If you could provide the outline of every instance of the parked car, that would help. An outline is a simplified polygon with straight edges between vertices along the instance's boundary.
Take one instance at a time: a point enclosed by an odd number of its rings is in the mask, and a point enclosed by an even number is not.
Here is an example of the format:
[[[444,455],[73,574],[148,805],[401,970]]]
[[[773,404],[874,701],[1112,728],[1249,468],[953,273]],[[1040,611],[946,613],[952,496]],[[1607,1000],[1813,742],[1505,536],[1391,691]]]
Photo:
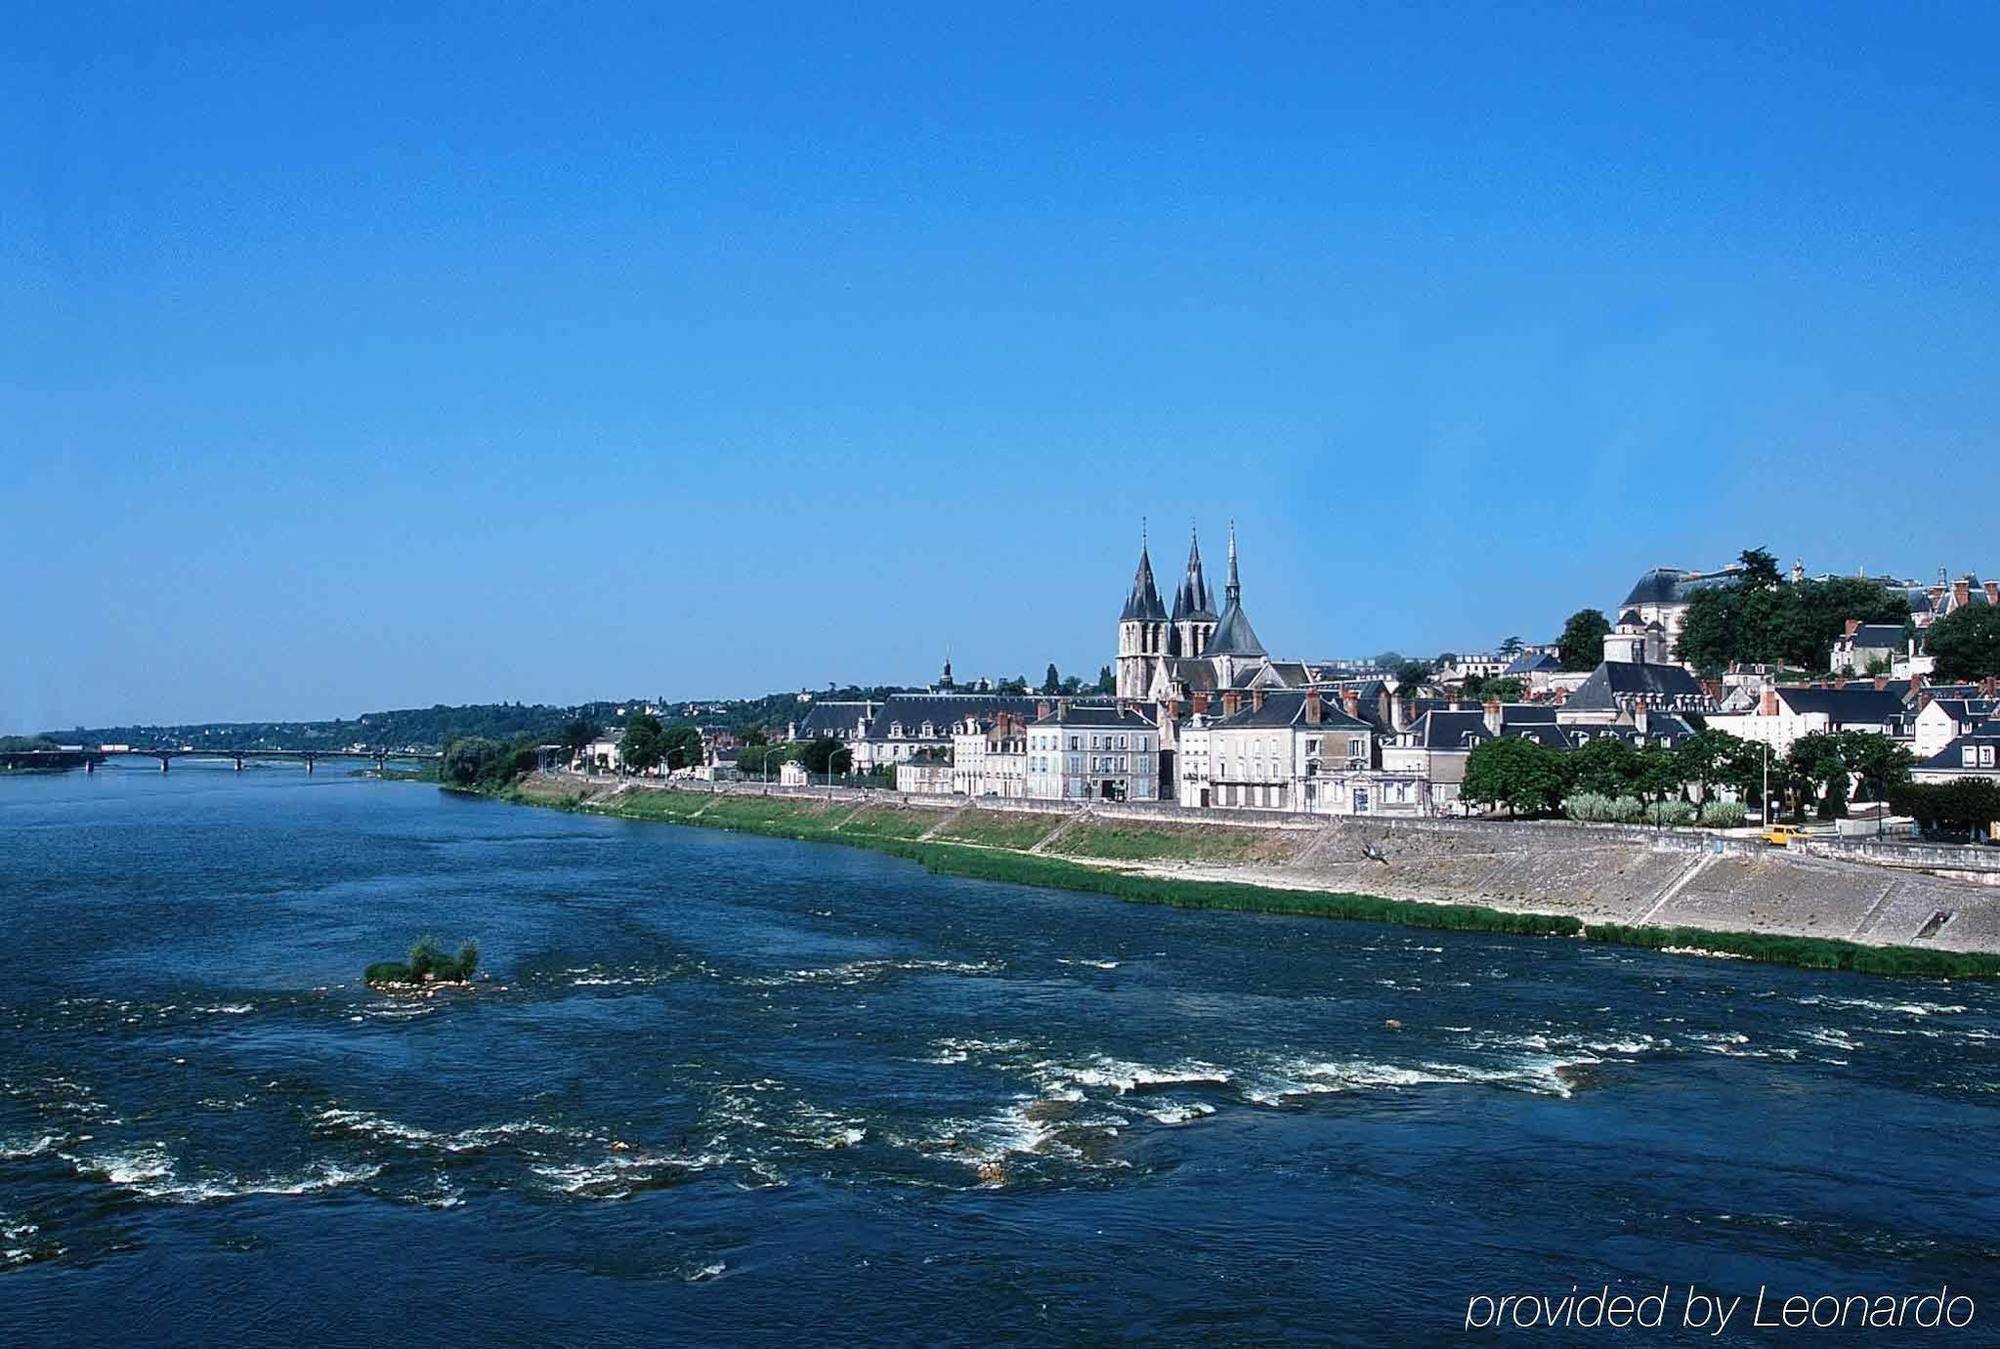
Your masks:
[[[1804,827],[1790,824],[1775,824],[1767,827],[1762,836],[1769,846],[1785,847],[1795,840],[1805,840],[1808,836],[1808,832]]]

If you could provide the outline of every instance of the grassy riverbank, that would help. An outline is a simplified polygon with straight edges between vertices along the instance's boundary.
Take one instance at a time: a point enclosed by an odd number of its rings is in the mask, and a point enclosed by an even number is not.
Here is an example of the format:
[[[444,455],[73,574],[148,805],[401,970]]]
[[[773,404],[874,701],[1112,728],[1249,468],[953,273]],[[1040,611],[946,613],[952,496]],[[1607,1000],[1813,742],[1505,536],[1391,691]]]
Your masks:
[[[885,803],[646,790],[628,791],[606,802],[593,802],[581,788],[529,778],[500,796],[518,803],[870,848],[917,862],[936,873],[1103,894],[1130,902],[1193,908],[1385,922],[1417,927],[1565,937],[1659,950],[1692,951],[1809,968],[1901,976],[1962,978],[2000,976],[2000,955],[1893,946],[1872,946],[1836,939],[1693,928],[1586,924],[1574,917],[1465,904],[1391,899],[1367,895],[1149,875],[1093,863],[1097,860],[1274,861],[1291,854],[1297,841],[1275,832],[1218,825],[1127,823],[1078,826],[1056,841],[1065,855],[1030,854],[1027,849],[1050,838],[1068,817],[968,810],[952,816]]]

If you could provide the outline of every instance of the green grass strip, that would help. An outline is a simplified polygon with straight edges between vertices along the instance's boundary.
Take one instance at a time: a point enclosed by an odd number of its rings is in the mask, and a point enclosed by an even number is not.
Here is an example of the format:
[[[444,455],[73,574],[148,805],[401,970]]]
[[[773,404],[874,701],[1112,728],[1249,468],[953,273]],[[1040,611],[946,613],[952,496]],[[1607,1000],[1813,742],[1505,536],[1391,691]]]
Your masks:
[[[1244,883],[1148,876],[999,847],[915,839],[939,818],[935,813],[874,804],[855,812],[848,802],[667,791],[633,791],[585,810],[624,818],[676,822],[806,841],[861,847],[917,862],[933,873],[1100,894],[1131,902],[1183,908],[1380,922],[1422,928],[1568,937],[1655,950],[1681,948],[1811,969],[1923,978],[2000,978],[2000,955],[1898,946],[1870,946],[1838,939],[1688,928],[1584,923],[1571,916],[1501,910],[1479,905],[1398,900],[1354,893],[1270,888]],[[575,808],[575,799],[517,792],[502,795],[517,803]]]

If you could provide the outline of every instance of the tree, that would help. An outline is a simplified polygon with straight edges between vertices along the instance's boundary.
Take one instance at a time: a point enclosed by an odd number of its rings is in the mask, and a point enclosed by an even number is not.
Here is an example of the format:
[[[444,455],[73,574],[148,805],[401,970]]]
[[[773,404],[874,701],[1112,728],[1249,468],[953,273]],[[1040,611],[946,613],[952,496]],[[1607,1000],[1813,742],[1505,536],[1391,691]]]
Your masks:
[[[1832,820],[1846,817],[1848,770],[1839,733],[1813,732],[1797,738],[1785,760],[1786,776],[1797,794],[1801,813],[1806,799],[1817,799],[1820,819]]]
[[[1398,693],[1413,695],[1430,680],[1434,669],[1430,662],[1408,657],[1392,668],[1392,676]]]
[[[1524,695],[1525,685],[1519,677],[1499,676],[1486,677],[1474,675],[1467,677],[1462,686],[1461,693],[1465,699],[1483,701],[1496,698],[1503,703],[1519,702]]]
[[[1675,749],[1676,771],[1681,783],[1694,785],[1699,799],[1706,801],[1718,784],[1736,786],[1735,760],[1747,750],[1754,749],[1748,742],[1727,732],[1705,728],[1686,739]],[[1754,794],[1754,787],[1743,795],[1747,799]]]
[[[1060,694],[1062,684],[1058,669],[1054,662],[1050,662],[1047,666],[1041,692],[1050,695]]]
[[[562,742],[572,755],[578,754],[598,736],[600,730],[586,718],[576,718],[567,723],[563,731]]]
[[[852,752],[838,741],[830,738],[818,738],[806,742],[799,757],[809,771],[818,775],[843,775],[852,770]]]
[[[660,764],[664,752],[662,724],[656,715],[642,712],[629,717],[620,746],[621,759],[627,768],[643,773]]]
[[[1780,579],[1698,590],[1691,596],[1675,654],[1708,675],[1742,663],[1788,665],[1795,668],[1824,669],[1833,643],[1849,618],[1868,623],[1902,623],[1908,616],[1907,598],[1875,581],[1853,576],[1820,581],[1787,582]]]
[[[1479,743],[1469,752],[1460,797],[1473,805],[1506,805],[1511,815],[1542,815],[1557,810],[1570,785],[1566,753],[1518,736],[1505,736]]]
[[[1878,733],[1858,731],[1844,731],[1839,734],[1839,750],[1848,770],[1859,778],[1864,799],[1877,802],[1886,801],[1893,790],[1909,780],[1914,758],[1909,749]]]
[[[1525,644],[1522,638],[1516,635],[1511,635],[1502,641],[1499,647],[1499,654],[1510,657],[1517,655],[1523,648]]]
[[[1582,609],[1571,615],[1566,621],[1558,640],[1558,659],[1563,671],[1582,672],[1593,670],[1603,661],[1603,639],[1611,633],[1611,625],[1602,612],[1596,609]]]
[[[1111,665],[1107,664],[1102,666],[1096,684],[1095,693],[1107,695],[1115,693],[1116,689],[1115,674]]]
[[[1990,605],[1968,606],[1960,608],[1933,623],[1927,631],[1927,650],[1935,661],[1935,676],[1946,680],[1976,680],[2000,675],[2000,609]]]
[[[2000,782],[1984,777],[1974,777],[1934,784],[1905,782],[1892,787],[1889,798],[1891,808],[1897,813],[1911,816],[1926,836],[1942,832],[1957,834],[1986,834],[2000,817]]]
[[[1614,798],[1636,794],[1640,765],[1638,753],[1629,742],[1614,736],[1601,736],[1588,741],[1572,753],[1569,760],[1570,774],[1575,791]]]
[[[679,725],[665,730],[660,741],[660,755],[669,771],[673,771],[698,766],[704,762],[705,750],[699,731],[693,726]]]
[[[1777,588],[1783,581],[1777,558],[1764,548],[1750,548],[1742,551],[1738,557],[1743,570],[1740,584],[1746,589],[1752,590]]]

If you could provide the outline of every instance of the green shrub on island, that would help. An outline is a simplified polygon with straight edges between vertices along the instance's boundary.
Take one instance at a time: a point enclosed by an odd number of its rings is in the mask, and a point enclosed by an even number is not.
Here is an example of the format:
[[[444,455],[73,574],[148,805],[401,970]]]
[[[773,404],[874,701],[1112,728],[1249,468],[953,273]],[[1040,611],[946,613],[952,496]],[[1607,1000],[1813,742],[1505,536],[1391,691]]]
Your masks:
[[[1645,808],[1644,817],[1647,822],[1656,826],[1679,827],[1692,825],[1696,818],[1696,807],[1690,802],[1675,800],[1652,803]]]
[[[370,964],[364,972],[364,981],[371,985],[386,984],[462,983],[470,981],[478,965],[479,951],[476,943],[468,941],[461,946],[456,956],[447,953],[434,937],[421,937],[413,944],[405,961],[384,961]]]
[[[533,771],[537,765],[536,751],[532,743],[523,741],[508,745],[480,737],[462,737],[445,745],[439,764],[439,778],[445,785],[463,789],[495,791],[508,787],[523,775]]]
[[[1738,828],[1743,826],[1747,819],[1747,810],[1742,803],[1734,801],[1715,800],[1704,803],[1700,808],[1699,821],[1704,826],[1719,828]]]

